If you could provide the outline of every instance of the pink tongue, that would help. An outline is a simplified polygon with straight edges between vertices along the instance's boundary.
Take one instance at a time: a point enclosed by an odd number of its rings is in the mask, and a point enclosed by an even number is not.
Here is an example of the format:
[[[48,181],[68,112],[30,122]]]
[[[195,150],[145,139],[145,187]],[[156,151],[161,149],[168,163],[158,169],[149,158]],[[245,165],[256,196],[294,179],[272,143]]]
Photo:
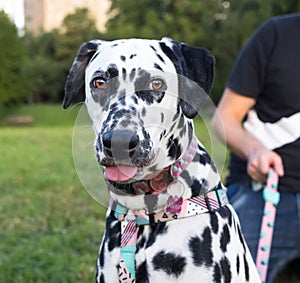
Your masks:
[[[106,167],[105,172],[105,176],[108,180],[115,181],[126,181],[134,177],[137,172],[137,168],[136,167],[128,166],[114,166],[110,167]]]

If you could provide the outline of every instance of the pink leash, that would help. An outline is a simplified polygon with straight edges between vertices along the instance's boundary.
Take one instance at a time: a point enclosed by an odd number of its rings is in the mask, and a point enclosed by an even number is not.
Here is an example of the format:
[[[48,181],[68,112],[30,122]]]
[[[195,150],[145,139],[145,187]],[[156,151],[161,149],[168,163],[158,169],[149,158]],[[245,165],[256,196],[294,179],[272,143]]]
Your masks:
[[[265,201],[264,214],[262,220],[260,237],[258,247],[256,261],[256,266],[258,270],[262,283],[266,282],[269,261],[271,249],[276,213],[277,206],[280,200],[280,193],[277,191],[278,187],[278,176],[276,172],[271,168],[268,175],[267,183],[263,190],[262,194]]]

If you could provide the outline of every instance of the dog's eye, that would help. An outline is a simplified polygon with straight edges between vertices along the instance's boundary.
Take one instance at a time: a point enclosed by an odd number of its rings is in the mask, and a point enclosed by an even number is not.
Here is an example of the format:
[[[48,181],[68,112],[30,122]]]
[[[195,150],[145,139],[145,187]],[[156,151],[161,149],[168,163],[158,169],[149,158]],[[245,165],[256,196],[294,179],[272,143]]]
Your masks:
[[[104,89],[106,86],[106,80],[102,78],[98,77],[100,78],[95,78],[92,83],[94,84],[92,85],[96,88],[100,89]]]
[[[149,87],[150,90],[160,90],[164,85],[164,84],[163,80],[159,79],[155,79],[151,81]]]

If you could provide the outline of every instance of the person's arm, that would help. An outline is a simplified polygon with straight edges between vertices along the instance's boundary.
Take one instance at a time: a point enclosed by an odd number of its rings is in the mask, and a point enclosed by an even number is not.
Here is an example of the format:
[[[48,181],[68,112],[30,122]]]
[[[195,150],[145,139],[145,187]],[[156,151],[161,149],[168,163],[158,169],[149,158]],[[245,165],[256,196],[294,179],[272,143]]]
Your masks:
[[[240,157],[244,159],[248,160],[247,172],[252,179],[261,183],[265,182],[268,171],[270,167],[273,167],[280,177],[284,174],[284,171],[281,157],[277,153],[266,148],[258,141],[245,131],[242,125],[242,122],[245,116],[255,103],[255,99],[243,96],[233,91],[229,88],[226,88],[212,120],[212,128],[218,138],[228,146],[230,150]]]

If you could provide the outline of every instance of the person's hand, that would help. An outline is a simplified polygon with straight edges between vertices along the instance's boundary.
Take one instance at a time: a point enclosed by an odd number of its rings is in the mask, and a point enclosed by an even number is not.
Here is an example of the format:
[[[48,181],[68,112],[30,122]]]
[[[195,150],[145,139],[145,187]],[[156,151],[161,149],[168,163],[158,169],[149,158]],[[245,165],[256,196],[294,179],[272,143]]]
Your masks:
[[[279,176],[283,176],[284,174],[284,169],[281,157],[275,152],[264,148],[253,150],[249,156],[247,166],[247,172],[250,177],[255,181],[261,183],[265,183],[267,178],[268,170],[269,172],[270,167],[274,167],[273,168]]]

